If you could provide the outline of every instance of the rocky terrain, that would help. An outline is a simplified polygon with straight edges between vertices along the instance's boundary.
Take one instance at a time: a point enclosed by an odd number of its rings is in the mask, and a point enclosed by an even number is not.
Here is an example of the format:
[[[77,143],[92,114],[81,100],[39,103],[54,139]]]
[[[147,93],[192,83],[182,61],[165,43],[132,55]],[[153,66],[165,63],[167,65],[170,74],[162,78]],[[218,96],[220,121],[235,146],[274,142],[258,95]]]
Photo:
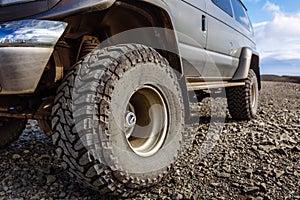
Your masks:
[[[201,150],[209,128],[210,114],[209,104],[215,101],[207,98],[196,106],[198,112],[201,116],[200,124],[192,145],[185,154],[175,164],[173,171],[166,177],[162,183],[151,188],[140,191],[133,199],[258,199],[300,199],[300,84],[272,82],[263,82],[263,88],[261,92],[259,114],[256,120],[240,122],[234,121],[227,116],[222,132],[218,134],[211,152],[206,155]],[[41,133],[35,121],[31,121],[19,140],[6,149],[0,151],[0,199],[116,199],[116,197],[107,197],[86,188],[78,183],[63,170],[48,137]]]
[[[268,81],[283,82],[298,83],[300,83],[300,76],[286,76],[270,75],[262,75],[262,80],[264,81]]]

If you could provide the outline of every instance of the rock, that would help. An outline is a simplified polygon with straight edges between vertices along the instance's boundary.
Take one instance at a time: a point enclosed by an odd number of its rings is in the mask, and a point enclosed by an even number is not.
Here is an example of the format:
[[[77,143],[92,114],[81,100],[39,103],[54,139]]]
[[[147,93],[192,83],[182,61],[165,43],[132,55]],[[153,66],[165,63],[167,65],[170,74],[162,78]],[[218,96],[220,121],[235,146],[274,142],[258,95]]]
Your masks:
[[[33,195],[35,196],[31,196],[30,199],[31,200],[40,200],[40,199],[39,195]]]
[[[231,173],[232,171],[231,167],[230,166],[227,166],[223,167],[223,168],[226,173]]]
[[[263,122],[259,122],[258,125],[259,127],[263,128],[265,125],[265,123]]]
[[[229,178],[231,175],[228,173],[223,173],[225,172],[221,173],[217,173],[219,174],[217,176],[221,178]]]
[[[17,160],[15,159],[20,159],[22,157],[18,154],[13,154],[12,157],[12,159]]]
[[[180,200],[184,198],[182,194],[177,194],[177,195],[176,199],[179,200]]]
[[[63,198],[66,197],[67,194],[66,193],[62,191],[63,192],[60,192],[58,196],[59,198]]]
[[[300,177],[300,172],[294,171],[294,176],[299,177]]]
[[[23,153],[25,154],[29,154],[31,152],[28,150],[24,150]]]
[[[221,185],[218,183],[210,183],[210,185],[214,186],[212,187],[217,187]]]
[[[274,152],[278,154],[285,155],[286,157],[287,153],[283,148],[282,150],[281,146],[277,146],[272,148],[271,147],[270,152],[273,153]]]
[[[265,183],[261,183],[260,186],[261,186],[261,190],[264,192],[268,191],[267,190],[267,187]]]
[[[49,185],[50,185],[56,181],[56,177],[52,175],[48,175],[46,178],[46,184]]]
[[[257,197],[255,198],[253,199],[255,200],[264,200],[264,197]]]
[[[285,171],[282,171],[274,169],[275,177],[278,178],[285,174]]]
[[[234,127],[235,128],[232,128],[233,133],[234,132],[237,132],[238,130],[238,129]]]
[[[283,185],[282,183],[278,181],[276,184],[280,187]]]
[[[265,195],[264,198],[264,200],[271,200],[271,197],[269,195]]]
[[[246,195],[253,194],[260,191],[260,188],[258,187],[244,187],[243,189],[243,193],[248,194]]]
[[[38,171],[43,174],[50,174],[51,172],[51,167],[49,166],[50,167],[40,168],[39,167]]]
[[[247,168],[249,169],[246,169],[247,174],[248,172],[248,176],[251,180],[253,176],[253,169],[251,168]]]
[[[240,188],[240,184],[236,183],[232,183],[232,186],[238,188]]]

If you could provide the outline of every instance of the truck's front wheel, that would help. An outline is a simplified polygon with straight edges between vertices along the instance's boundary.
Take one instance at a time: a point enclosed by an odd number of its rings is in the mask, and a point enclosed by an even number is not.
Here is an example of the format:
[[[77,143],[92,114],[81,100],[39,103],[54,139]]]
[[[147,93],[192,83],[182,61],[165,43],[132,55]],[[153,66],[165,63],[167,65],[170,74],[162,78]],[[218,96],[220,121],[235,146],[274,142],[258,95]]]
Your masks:
[[[181,92],[176,76],[166,60],[153,49],[140,45],[133,45],[121,45],[93,51],[81,62],[77,64],[67,76],[58,92],[53,111],[53,140],[58,147],[57,151],[65,163],[70,172],[76,176],[79,180],[102,192],[116,193],[125,196],[129,195],[133,189],[150,186],[160,181],[169,170],[171,165],[179,155],[183,148],[184,126],[184,110]]]

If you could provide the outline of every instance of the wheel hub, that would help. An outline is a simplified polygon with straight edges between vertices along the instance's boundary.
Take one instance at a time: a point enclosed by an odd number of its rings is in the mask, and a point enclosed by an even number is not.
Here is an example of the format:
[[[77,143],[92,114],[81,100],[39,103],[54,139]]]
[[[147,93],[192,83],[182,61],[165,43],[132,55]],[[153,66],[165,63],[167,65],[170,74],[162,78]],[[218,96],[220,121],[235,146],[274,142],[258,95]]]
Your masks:
[[[135,91],[130,98],[127,107],[125,114],[125,134],[127,142],[132,151],[138,155],[143,157],[147,157],[153,155],[159,151],[163,144],[167,136],[168,128],[168,110],[164,99],[161,92],[154,87],[148,85],[144,85],[137,89]]]
[[[256,98],[257,98],[256,85],[253,83],[251,86],[251,107],[254,108],[255,108],[257,102],[255,101],[257,101]]]
[[[137,119],[135,113],[131,112],[127,112],[126,115],[125,119],[126,117],[126,123],[128,127],[134,127],[136,123]]]

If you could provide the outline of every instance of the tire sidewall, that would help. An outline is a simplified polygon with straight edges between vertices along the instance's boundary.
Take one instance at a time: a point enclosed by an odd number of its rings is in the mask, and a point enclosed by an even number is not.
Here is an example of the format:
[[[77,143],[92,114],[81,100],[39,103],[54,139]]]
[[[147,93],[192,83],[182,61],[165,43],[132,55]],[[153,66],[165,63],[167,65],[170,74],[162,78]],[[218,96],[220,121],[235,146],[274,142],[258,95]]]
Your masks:
[[[109,127],[110,137],[110,143],[112,146],[112,152],[116,166],[121,171],[133,175],[147,177],[149,174],[152,178],[156,173],[158,174],[173,163],[178,155],[181,148],[181,146],[184,119],[183,112],[183,107],[181,99],[181,95],[178,84],[174,80],[175,77],[170,77],[166,70],[167,66],[162,67],[160,63],[158,64],[149,62],[147,63],[140,63],[125,72],[121,79],[115,84],[111,100],[110,129]],[[169,127],[165,142],[159,151],[153,155],[148,157],[142,157],[134,153],[127,142],[124,131],[124,118],[129,99],[136,89],[144,85],[150,85],[158,89],[165,100],[168,108]]]

